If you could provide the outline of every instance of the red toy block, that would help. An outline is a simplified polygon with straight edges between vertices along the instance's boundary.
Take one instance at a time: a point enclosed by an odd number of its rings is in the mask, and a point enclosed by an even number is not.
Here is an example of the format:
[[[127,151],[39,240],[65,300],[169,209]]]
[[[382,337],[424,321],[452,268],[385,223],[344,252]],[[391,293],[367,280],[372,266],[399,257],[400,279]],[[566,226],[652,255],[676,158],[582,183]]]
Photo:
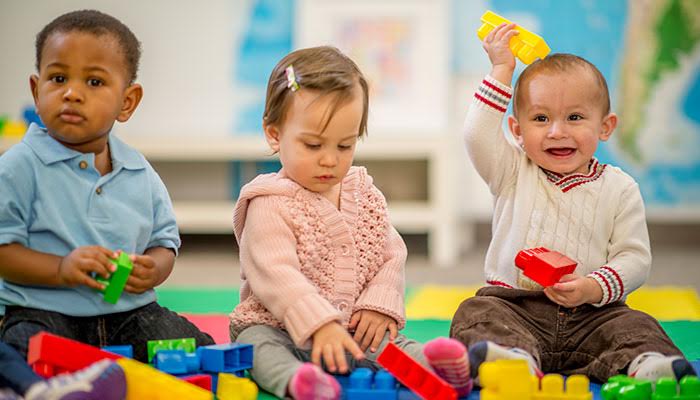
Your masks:
[[[424,367],[398,347],[393,343],[388,343],[384,350],[377,359],[380,364],[403,384],[423,399],[428,400],[434,399],[439,400],[457,400],[457,395],[456,391],[452,386]]]
[[[65,372],[73,372],[86,367],[102,359],[110,359],[114,360],[122,358],[122,356],[76,341],[55,335],[43,331],[29,338],[29,346],[27,360],[37,374],[46,378]]]
[[[192,375],[181,377],[181,379],[192,384],[207,390],[210,391],[212,390],[212,376],[205,374],[199,374],[195,375]]]
[[[556,251],[552,251],[543,247],[533,249],[521,250],[516,256],[515,261],[515,265],[522,270],[525,276],[545,287],[551,286],[558,282],[565,275],[573,273],[577,267],[577,262],[562,254]]]

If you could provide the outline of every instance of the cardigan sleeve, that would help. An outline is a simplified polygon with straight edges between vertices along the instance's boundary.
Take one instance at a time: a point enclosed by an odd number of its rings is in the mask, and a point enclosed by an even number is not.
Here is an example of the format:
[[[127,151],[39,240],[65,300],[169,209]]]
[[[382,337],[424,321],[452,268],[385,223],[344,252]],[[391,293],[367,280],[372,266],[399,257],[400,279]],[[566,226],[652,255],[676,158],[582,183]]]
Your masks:
[[[622,299],[641,286],[647,279],[651,266],[651,255],[649,237],[646,222],[643,200],[637,184],[633,183],[622,193],[614,218],[614,228],[608,246],[608,259],[605,265],[587,275],[597,281],[603,292],[602,300],[593,306],[602,306]]]
[[[520,150],[508,142],[501,127],[506,110],[512,96],[512,89],[489,76],[485,76],[474,95],[465,120],[463,129],[466,148],[473,165],[481,177],[488,185],[492,194],[497,195],[508,185],[516,179]]]
[[[358,298],[353,311],[365,309],[376,311],[389,316],[396,320],[399,330],[403,328],[406,322],[404,301],[405,279],[405,263],[407,255],[407,251],[404,241],[394,227],[390,225],[388,231],[388,235],[384,252],[384,262],[381,268],[368,284]]]
[[[276,196],[260,196],[251,200],[247,211],[246,222],[241,235],[240,254],[242,272],[249,283],[252,292],[260,301],[278,320],[282,321],[296,345],[301,347],[319,327],[331,321],[341,321],[341,313],[327,301],[300,270],[300,264],[296,251],[296,240],[292,228],[284,217],[284,206]]]

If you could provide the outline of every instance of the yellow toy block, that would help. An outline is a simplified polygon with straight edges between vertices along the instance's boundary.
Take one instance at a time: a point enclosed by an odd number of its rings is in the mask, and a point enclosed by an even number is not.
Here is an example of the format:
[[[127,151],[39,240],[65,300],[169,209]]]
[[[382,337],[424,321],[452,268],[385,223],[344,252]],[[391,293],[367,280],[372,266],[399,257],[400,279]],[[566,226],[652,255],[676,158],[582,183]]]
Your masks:
[[[589,388],[589,379],[583,375],[572,375],[566,379],[566,390],[564,390],[564,379],[562,375],[556,374],[548,374],[543,377],[540,383],[541,388],[535,390],[532,399],[535,400],[593,400],[593,395]]]
[[[538,385],[538,379],[530,373],[526,360],[498,360],[491,362],[483,362],[479,368],[479,378],[482,388],[480,395],[482,400],[533,400],[532,394]]]
[[[156,400],[188,399],[189,400],[213,400],[213,393],[204,389],[157,370],[147,365],[131,359],[123,358],[115,361],[123,368],[126,377],[127,389],[126,400],[141,400],[145,399]]]
[[[551,50],[543,38],[527,30],[520,26],[516,26],[519,33],[510,40],[510,48],[514,55],[524,63],[529,64],[539,58],[543,59]],[[476,33],[481,41],[495,28],[503,23],[509,24],[512,22],[490,11],[486,11],[481,18],[482,24]]]
[[[526,360],[498,360],[496,361],[482,363],[479,369],[479,379],[482,387],[481,394],[481,400],[592,400],[593,396],[589,389],[589,379],[582,375],[572,375],[566,381],[566,390],[564,390],[564,378],[558,374],[548,374],[540,380],[535,376],[531,374]]]
[[[238,377],[232,374],[223,373],[219,373],[218,378],[217,391],[216,395],[219,400],[253,400],[257,399],[258,393],[258,386],[249,379]]]

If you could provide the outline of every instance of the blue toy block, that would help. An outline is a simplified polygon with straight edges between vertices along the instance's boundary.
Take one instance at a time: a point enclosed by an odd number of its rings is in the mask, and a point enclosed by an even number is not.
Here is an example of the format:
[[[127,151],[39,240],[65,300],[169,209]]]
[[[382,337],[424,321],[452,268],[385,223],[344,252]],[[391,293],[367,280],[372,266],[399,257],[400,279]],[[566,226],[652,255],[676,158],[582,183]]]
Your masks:
[[[118,345],[116,346],[108,346],[102,347],[102,350],[121,355],[128,358],[133,358],[133,346],[131,345]]]
[[[159,350],[155,355],[153,359],[154,368],[170,374],[190,374],[199,371],[200,367],[200,359],[197,354],[187,353],[183,350]]]
[[[249,344],[230,343],[226,344],[214,345],[200,347],[196,349],[197,354],[200,358],[202,371],[211,372],[221,372],[230,373],[242,377],[244,370],[252,368],[253,360],[253,346]]]
[[[385,370],[374,372],[367,368],[359,368],[351,373],[349,380],[349,386],[344,389],[345,400],[370,400],[374,399],[387,400],[396,400],[398,396],[398,386],[395,378]]]

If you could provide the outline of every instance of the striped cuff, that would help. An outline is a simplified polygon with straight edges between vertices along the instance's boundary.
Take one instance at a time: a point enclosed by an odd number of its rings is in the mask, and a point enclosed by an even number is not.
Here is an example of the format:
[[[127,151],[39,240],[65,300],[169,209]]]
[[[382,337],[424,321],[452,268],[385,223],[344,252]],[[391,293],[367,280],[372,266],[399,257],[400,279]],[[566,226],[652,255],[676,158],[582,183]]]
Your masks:
[[[599,269],[590,273],[587,276],[596,280],[602,289],[603,295],[601,302],[593,305],[598,307],[620,300],[624,295],[624,285],[619,273],[609,266],[604,266]]]
[[[489,75],[487,75],[482,81],[474,95],[476,101],[485,105],[501,113],[505,113],[512,96],[512,88],[501,83]]]

